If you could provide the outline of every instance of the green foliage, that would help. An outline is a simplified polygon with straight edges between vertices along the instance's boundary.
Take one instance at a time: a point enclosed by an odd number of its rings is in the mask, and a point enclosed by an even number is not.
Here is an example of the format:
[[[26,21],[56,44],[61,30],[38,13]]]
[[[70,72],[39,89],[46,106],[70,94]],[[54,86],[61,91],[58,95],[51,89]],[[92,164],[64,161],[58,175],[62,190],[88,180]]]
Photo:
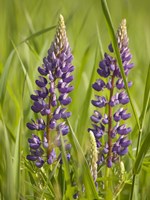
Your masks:
[[[122,1],[90,0],[77,1],[60,0],[56,1],[48,0],[31,1],[27,0],[6,0],[4,1],[0,0],[0,22],[1,26],[0,37],[0,144],[0,199],[5,200],[9,200],[26,199],[30,200],[61,199],[73,199],[73,195],[78,192],[80,199],[129,199],[131,193],[132,199],[139,200],[144,200],[149,199],[150,177],[150,128],[149,124],[150,114],[150,105],[149,101],[150,95],[150,43],[149,12],[150,2],[147,0],[143,2],[136,0],[131,1],[127,0]],[[58,159],[53,167],[47,165],[44,169],[37,169],[33,164],[26,160],[26,156],[29,150],[27,140],[30,135],[26,127],[26,123],[34,116],[30,109],[31,105],[30,95],[35,87],[34,82],[38,75],[36,68],[42,64],[42,58],[47,55],[47,51],[54,36],[54,32],[58,17],[60,13],[63,14],[66,20],[67,33],[74,57],[74,63],[75,68],[73,85],[75,89],[72,93],[72,103],[68,109],[73,113],[68,123],[71,130],[67,137],[72,146],[71,153],[72,157],[68,164],[63,145],[62,150],[63,165],[60,165]],[[130,39],[130,49],[133,56],[133,60],[135,67],[130,73],[129,78],[134,84],[130,90],[126,87],[132,103],[129,109],[133,116],[129,122],[132,127],[133,131],[130,135],[132,142],[129,152],[113,169],[107,170],[105,166],[98,167],[98,192],[90,172],[89,166],[85,155],[88,148],[88,134],[87,130],[90,126],[90,116],[94,108],[90,103],[93,96],[91,85],[97,77],[96,69],[103,56],[103,52],[107,51],[108,44],[112,41],[116,56],[118,62],[126,84],[120,57],[116,44],[115,31],[123,18],[127,18],[128,35]]]

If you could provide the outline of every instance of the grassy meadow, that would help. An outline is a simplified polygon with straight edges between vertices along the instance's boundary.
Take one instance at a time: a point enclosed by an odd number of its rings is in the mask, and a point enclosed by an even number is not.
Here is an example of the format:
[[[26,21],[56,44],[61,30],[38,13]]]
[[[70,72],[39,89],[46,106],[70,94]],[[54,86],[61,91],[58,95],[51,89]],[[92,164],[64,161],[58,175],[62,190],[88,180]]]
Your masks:
[[[150,1],[130,0],[106,0],[84,0],[4,0],[0,0],[0,113],[0,200],[47,200],[51,199],[62,200],[73,199],[73,195],[79,191],[79,195],[78,199],[87,199],[92,200],[96,199],[115,200],[149,200],[150,180],[150,107],[149,101],[150,93],[150,13]],[[113,30],[116,33],[121,20],[126,18],[129,41],[129,46],[134,66],[129,75],[129,79],[133,81],[133,86],[129,89],[129,93],[131,100],[127,107],[132,116],[127,123],[132,128],[132,132],[128,135],[133,144],[129,147],[129,153],[123,157],[120,162],[108,170],[106,166],[98,167],[98,189],[94,183],[86,160],[85,151],[88,145],[88,133],[87,129],[91,127],[90,116],[92,115],[94,108],[90,101],[94,98],[94,92],[91,86],[94,81],[98,78],[97,70],[99,63],[103,58],[104,52],[108,52],[108,45],[114,39]],[[66,162],[63,150],[64,164],[60,166],[59,162],[51,166],[45,164],[43,168],[39,169],[26,159],[27,154],[29,154],[28,140],[32,132],[27,129],[26,123],[37,116],[31,110],[32,103],[30,96],[36,88],[35,81],[39,75],[37,69],[41,65],[54,37],[58,20],[60,13],[64,16],[67,34],[72,51],[73,57],[73,65],[75,66],[73,83],[74,89],[71,93],[72,101],[68,109],[72,114],[68,121],[71,130],[67,137],[72,146],[71,153],[71,162]],[[119,62],[119,55],[116,54],[117,61]]]

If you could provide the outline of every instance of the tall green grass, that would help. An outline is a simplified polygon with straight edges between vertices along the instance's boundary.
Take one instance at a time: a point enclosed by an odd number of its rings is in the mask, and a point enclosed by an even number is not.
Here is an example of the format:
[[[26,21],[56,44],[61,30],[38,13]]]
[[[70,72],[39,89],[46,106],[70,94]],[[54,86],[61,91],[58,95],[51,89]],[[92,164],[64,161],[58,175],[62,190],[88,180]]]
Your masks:
[[[79,191],[81,195],[79,199],[118,199],[122,200],[127,199],[144,200],[149,199],[150,177],[150,128],[149,124],[150,116],[150,71],[149,67],[150,59],[150,31],[149,20],[150,16],[149,12],[150,2],[147,0],[143,2],[136,0],[113,1],[87,0],[79,1],[57,0],[57,2],[50,0],[42,0],[36,1],[22,0],[0,0],[0,22],[1,26],[0,37],[0,144],[0,199],[4,200],[31,199],[73,199],[72,196]],[[100,186],[98,194],[93,181],[86,158],[86,144],[88,144],[88,134],[87,130],[90,126],[90,117],[94,107],[90,104],[93,94],[91,87],[92,82],[97,78],[96,70],[100,60],[103,56],[103,52],[107,51],[108,44],[112,41],[114,46],[118,63],[122,66],[117,48],[114,34],[123,17],[126,18],[127,22],[130,50],[133,55],[133,60],[135,67],[131,72],[129,77],[134,83],[132,88],[127,91],[132,100],[129,109],[132,114],[130,121],[133,131],[130,135],[132,142],[129,152],[116,167],[108,172],[105,167],[99,168],[97,181]],[[68,135],[68,139],[72,145],[71,153],[72,157],[69,165],[66,160],[64,148],[62,151],[64,164],[61,167],[57,161],[54,168],[48,166],[44,169],[38,169],[25,159],[29,151],[27,141],[31,134],[26,127],[26,123],[34,116],[30,109],[31,104],[30,95],[35,87],[35,80],[37,76],[37,67],[42,64],[42,59],[46,54],[55,33],[55,27],[60,13],[64,15],[67,28],[67,33],[74,57],[74,63],[75,68],[73,85],[75,89],[72,93],[72,103],[68,109],[73,113],[68,123],[71,130]]]

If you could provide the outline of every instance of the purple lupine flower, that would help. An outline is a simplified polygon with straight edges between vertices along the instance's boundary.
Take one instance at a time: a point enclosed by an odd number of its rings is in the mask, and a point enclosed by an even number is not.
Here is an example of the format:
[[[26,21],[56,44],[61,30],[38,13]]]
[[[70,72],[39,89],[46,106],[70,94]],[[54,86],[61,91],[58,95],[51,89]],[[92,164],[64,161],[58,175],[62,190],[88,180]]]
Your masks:
[[[35,121],[33,119],[31,123],[27,123],[28,128],[33,131],[40,131],[39,137],[32,133],[32,138],[29,138],[28,140],[30,148],[30,155],[27,156],[27,160],[34,161],[37,167],[42,167],[45,162],[52,164],[58,157],[55,148],[58,147],[61,152],[61,148],[60,133],[64,136],[69,133],[69,128],[65,121],[65,119],[70,117],[71,113],[67,111],[67,105],[71,103],[71,99],[68,94],[73,90],[73,86],[70,85],[73,79],[72,73],[75,67],[71,63],[73,58],[66,34],[65,26],[63,17],[64,16],[60,15],[56,33],[54,40],[51,45],[48,51],[48,55],[43,59],[43,63],[41,67],[38,67],[39,77],[35,82],[39,89],[34,91],[36,92],[30,96],[33,101],[33,105],[31,107],[32,111],[42,116]],[[65,143],[65,148],[67,152],[67,159],[70,160],[70,155],[68,151],[70,150],[71,146]],[[54,138],[54,131],[56,136]]]
[[[128,151],[128,147],[131,143],[131,141],[127,139],[127,135],[131,132],[131,128],[126,125],[124,121],[131,117],[131,114],[126,111],[128,110],[122,106],[126,105],[130,100],[125,89],[125,85],[118,66],[117,61],[113,56],[114,51],[111,43],[108,48],[111,53],[110,54],[104,53],[104,59],[99,63],[99,67],[97,71],[100,77],[92,86],[95,91],[102,93],[104,89],[109,90],[109,99],[103,96],[95,95],[96,99],[91,101],[91,102],[97,109],[91,117],[92,124],[93,128],[89,128],[88,130],[93,132],[97,143],[97,147],[99,151],[98,164],[107,163],[107,166],[110,167],[119,159],[119,156],[125,155]],[[133,66],[133,63],[130,62],[132,57],[129,50],[128,45],[128,41],[126,25],[126,21],[127,20],[123,19],[117,33],[117,38],[118,46],[120,53],[126,78]],[[132,82],[127,80],[128,86],[130,87],[132,86]],[[105,133],[109,136],[102,139],[102,138]]]

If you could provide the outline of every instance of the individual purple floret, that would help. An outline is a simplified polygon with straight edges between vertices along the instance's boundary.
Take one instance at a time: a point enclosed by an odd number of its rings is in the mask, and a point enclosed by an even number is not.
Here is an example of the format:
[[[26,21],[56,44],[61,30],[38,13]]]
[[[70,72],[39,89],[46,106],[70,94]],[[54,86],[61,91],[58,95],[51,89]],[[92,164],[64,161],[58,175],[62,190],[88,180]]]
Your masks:
[[[42,167],[45,162],[52,164],[58,157],[57,152],[60,156],[59,150],[54,150],[57,146],[61,151],[61,146],[60,133],[64,136],[69,133],[69,128],[65,121],[65,120],[71,116],[71,113],[67,111],[67,105],[71,103],[71,99],[69,93],[73,90],[73,86],[70,85],[73,79],[72,73],[75,67],[71,63],[73,58],[66,34],[64,19],[62,15],[60,15],[56,33],[55,38],[51,45],[50,49],[48,51],[48,55],[43,59],[43,63],[41,67],[38,67],[39,77],[35,82],[38,88],[35,93],[30,96],[33,101],[31,108],[33,112],[38,113],[39,118],[35,120],[37,121],[32,120],[32,122],[27,124],[28,128],[33,131],[40,131],[39,137],[32,133],[32,138],[28,139],[28,141],[30,148],[30,155],[27,156],[27,159],[35,162],[36,167]],[[68,151],[70,150],[69,146],[65,142],[67,154],[67,159],[70,160],[70,155]]]
[[[97,71],[100,77],[92,86],[96,92],[95,99],[90,102],[95,106],[97,110],[94,110],[94,114],[91,117],[92,124],[93,128],[89,128],[89,131],[92,131],[95,137],[99,154],[98,158],[98,164],[108,163],[107,164],[108,167],[112,167],[112,164],[116,162],[119,158],[121,156],[125,155],[128,151],[128,147],[131,143],[131,141],[127,139],[127,135],[131,132],[131,128],[125,124],[125,120],[131,117],[131,114],[127,112],[126,104],[128,104],[130,100],[128,96],[126,91],[124,82],[122,77],[116,60],[113,56],[114,51],[111,43],[108,48],[110,52],[110,55],[106,53],[104,55],[104,59],[99,63],[99,67]],[[128,45],[128,41],[126,25],[126,21],[127,20],[123,19],[117,33],[117,38],[118,46],[120,53],[124,70],[126,78],[133,66],[133,63],[130,62],[132,57],[129,50]],[[109,93],[109,97],[105,97],[102,93],[106,89]],[[127,79],[128,87],[132,87],[132,82]],[[107,133],[107,137],[101,138]]]

